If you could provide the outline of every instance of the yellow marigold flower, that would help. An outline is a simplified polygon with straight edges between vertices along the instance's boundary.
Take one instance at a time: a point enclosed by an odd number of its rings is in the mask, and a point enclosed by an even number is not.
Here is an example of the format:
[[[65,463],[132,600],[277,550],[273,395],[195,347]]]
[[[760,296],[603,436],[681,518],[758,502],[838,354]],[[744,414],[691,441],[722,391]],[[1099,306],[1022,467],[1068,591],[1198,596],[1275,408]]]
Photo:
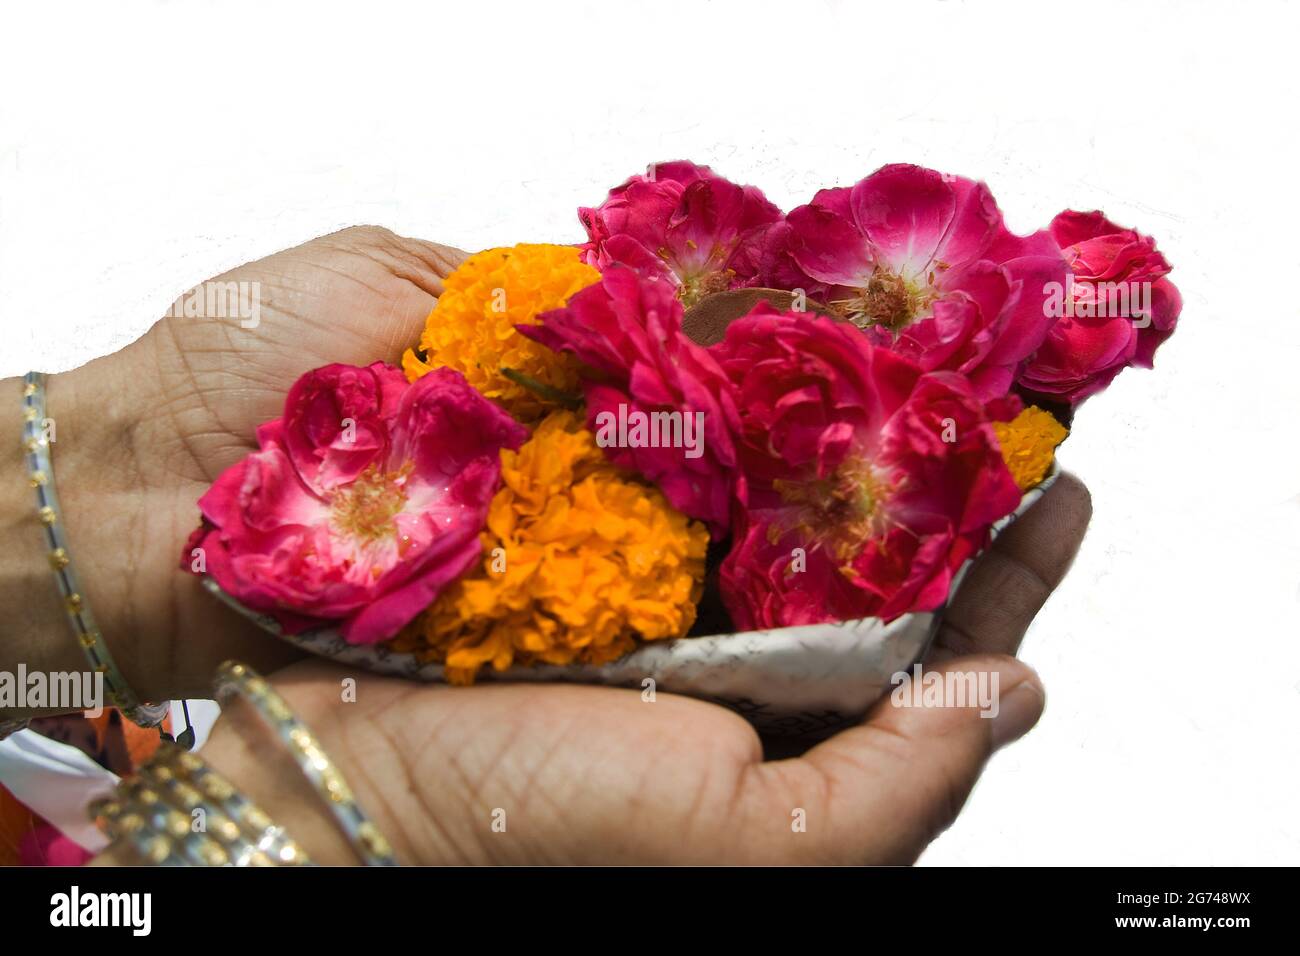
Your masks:
[[[462,373],[470,384],[524,422],[534,422],[549,410],[545,399],[502,373],[509,369],[544,386],[567,393],[577,393],[576,362],[516,333],[515,325],[537,323],[539,314],[565,305],[571,295],[600,279],[598,270],[582,262],[577,249],[566,245],[523,244],[512,247],[488,250],[471,256],[445,280],[444,291],[429,315],[419,343],[424,359],[408,348],[403,358],[403,368],[411,382],[439,367],[450,367]]]
[[[1040,483],[1052,466],[1055,449],[1069,433],[1049,412],[1035,406],[1028,406],[1010,423],[994,422],[993,426],[1001,446],[1002,456],[1017,485],[1023,492]]]
[[[446,665],[449,681],[468,684],[485,663],[501,671],[514,663],[601,664],[625,655],[639,642],[683,637],[693,624],[703,585],[708,530],[671,507],[658,489],[611,466],[578,415],[560,410],[545,418],[518,452],[502,451],[503,485],[493,499],[483,536],[484,563],[444,590],[432,606],[392,641],[391,646]]]

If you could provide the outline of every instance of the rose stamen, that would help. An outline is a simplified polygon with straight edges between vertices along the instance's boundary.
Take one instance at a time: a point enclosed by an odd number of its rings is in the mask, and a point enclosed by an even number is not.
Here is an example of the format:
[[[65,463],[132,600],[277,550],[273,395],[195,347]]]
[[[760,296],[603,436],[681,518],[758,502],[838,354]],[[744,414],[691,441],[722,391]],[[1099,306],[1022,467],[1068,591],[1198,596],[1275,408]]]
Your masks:
[[[716,269],[685,278],[678,290],[678,297],[684,308],[689,308],[711,294],[729,289],[735,276],[735,271],[731,269]]]
[[[415,468],[409,461],[396,472],[383,472],[373,464],[360,474],[355,481],[335,492],[331,499],[332,522],[340,532],[364,544],[370,544],[392,537],[396,532],[396,518],[402,511],[408,499],[403,487]]]
[[[884,533],[887,523],[885,504],[895,488],[889,477],[864,458],[848,458],[831,477],[800,481],[776,479],[772,485],[786,502],[795,506],[794,512],[786,521],[775,523],[768,534],[777,538],[796,528],[804,530],[809,537],[828,549],[838,562],[847,563],[859,552],[865,542]]]
[[[833,308],[860,329],[878,325],[896,334],[917,320],[936,296],[934,270],[929,271],[924,286],[877,266],[865,287],[857,290],[859,294],[830,302]]]

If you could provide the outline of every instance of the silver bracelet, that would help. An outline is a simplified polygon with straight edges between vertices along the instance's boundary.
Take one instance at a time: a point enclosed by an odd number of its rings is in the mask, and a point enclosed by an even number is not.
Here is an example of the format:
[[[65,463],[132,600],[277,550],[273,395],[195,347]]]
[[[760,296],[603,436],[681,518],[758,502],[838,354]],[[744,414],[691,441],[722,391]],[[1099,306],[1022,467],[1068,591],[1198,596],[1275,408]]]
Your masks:
[[[24,446],[30,483],[36,494],[38,513],[46,538],[49,564],[55,575],[64,606],[77,638],[92,669],[102,675],[110,704],[120,709],[137,725],[151,727],[160,725],[168,713],[169,703],[145,704],[133,693],[114,661],[85,598],[72,565],[69,546],[62,524],[62,513],[53,480],[53,469],[46,424],[45,374],[30,371],[24,378],[23,402],[24,424]]]
[[[292,712],[284,700],[267,681],[246,665],[228,660],[218,670],[215,686],[218,701],[224,704],[235,694],[250,703],[264,723],[273,731],[290,752],[309,782],[315,787],[354,850],[367,866],[397,866],[397,861],[388,842],[359,806],[348,784],[314,736]]]

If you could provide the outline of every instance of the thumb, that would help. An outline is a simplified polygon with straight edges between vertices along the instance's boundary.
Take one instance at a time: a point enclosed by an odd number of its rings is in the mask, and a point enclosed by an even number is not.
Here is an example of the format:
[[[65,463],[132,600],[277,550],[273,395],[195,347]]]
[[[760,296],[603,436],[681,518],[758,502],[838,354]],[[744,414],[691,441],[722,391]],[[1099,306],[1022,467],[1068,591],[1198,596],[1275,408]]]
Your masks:
[[[954,821],[992,752],[1029,732],[1041,715],[1046,697],[1035,671],[1012,656],[982,655],[949,659],[942,664],[896,675],[894,690],[874,707],[864,722],[816,746],[799,758],[762,764],[770,786],[765,800],[805,808],[804,829],[785,826],[770,833],[797,859],[823,862],[896,864],[913,862],[927,845]],[[790,813],[768,817],[788,825]]]

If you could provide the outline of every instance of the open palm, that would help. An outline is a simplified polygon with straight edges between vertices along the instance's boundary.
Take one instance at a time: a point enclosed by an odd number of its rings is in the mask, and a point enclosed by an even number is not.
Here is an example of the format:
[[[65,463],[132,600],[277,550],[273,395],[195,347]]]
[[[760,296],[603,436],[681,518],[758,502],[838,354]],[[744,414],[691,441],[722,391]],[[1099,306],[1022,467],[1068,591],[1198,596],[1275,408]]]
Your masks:
[[[210,280],[212,287],[245,282],[256,296],[257,314],[168,315],[128,349],[72,373],[67,385],[87,426],[69,427],[61,436],[60,482],[69,514],[82,516],[76,535],[82,553],[96,555],[95,567],[86,569],[93,600],[122,667],[143,697],[205,696],[209,679],[219,661],[237,655],[267,668],[297,655],[213,601],[177,564],[185,541],[198,520],[197,500],[216,476],[255,448],[255,431],[262,422],[281,416],[287,387],[305,371],[333,362],[363,365],[380,359],[397,363],[403,350],[415,343],[447,275],[466,255],[458,250],[396,235],[380,227],[353,227],[253,262]],[[52,392],[55,415],[62,403]]]
[[[1078,480],[1065,476],[979,560],[951,610],[931,660],[933,667],[1000,671],[1005,721],[983,720],[974,709],[900,709],[883,702],[865,722],[800,755],[764,761],[763,744],[748,724],[721,707],[662,693],[650,704],[638,692],[596,687],[542,685],[434,687],[359,675],[325,662],[298,662],[275,676],[282,690],[345,768],[360,796],[407,862],[910,861],[952,820],[992,750],[1027,731],[1042,709],[1042,691],[1031,671],[1012,657],[1031,619],[1070,564],[1088,522],[1088,494]],[[165,318],[129,349],[62,377],[50,403],[66,408],[71,428],[60,428],[60,481],[69,515],[83,515],[73,541],[95,556],[91,593],[124,670],[144,696],[204,695],[219,661],[237,656],[266,671],[296,658],[295,652],[212,600],[177,564],[183,543],[197,521],[196,501],[215,477],[253,448],[256,426],[281,414],[286,387],[304,371],[332,362],[395,361],[417,337],[448,273],[464,256],[456,250],[366,226],[326,236],[219,276],[213,282],[256,282],[260,315],[254,328],[237,317]],[[256,766],[264,762],[255,734],[231,732],[238,711],[220,721],[210,745],[214,760]],[[357,702],[342,703],[339,681],[348,675],[360,679]],[[252,795],[272,808],[283,803],[283,792],[276,787]]]
[[[295,664],[274,676],[275,684],[324,743],[405,863],[909,863],[954,819],[992,751],[1027,732],[1042,711],[1043,695],[1034,673],[1012,657],[1034,615],[1070,565],[1090,516],[1088,493],[1077,480],[1066,474],[972,569],[927,664],[937,670],[999,672],[1003,720],[986,720],[974,708],[898,708],[885,698],[862,723],[808,750],[767,748],[743,719],[719,706],[660,692],[651,703],[639,691],[587,686],[486,684],[467,688],[425,685],[370,676],[320,661]],[[236,708],[219,724],[206,754],[224,768],[267,768],[265,738],[250,716]],[[312,794],[287,795],[283,776],[251,778],[249,794],[292,825],[328,835],[332,828],[321,818],[312,823]],[[351,856],[339,842],[319,862],[347,863]],[[356,678],[355,699],[340,692],[346,677]]]

